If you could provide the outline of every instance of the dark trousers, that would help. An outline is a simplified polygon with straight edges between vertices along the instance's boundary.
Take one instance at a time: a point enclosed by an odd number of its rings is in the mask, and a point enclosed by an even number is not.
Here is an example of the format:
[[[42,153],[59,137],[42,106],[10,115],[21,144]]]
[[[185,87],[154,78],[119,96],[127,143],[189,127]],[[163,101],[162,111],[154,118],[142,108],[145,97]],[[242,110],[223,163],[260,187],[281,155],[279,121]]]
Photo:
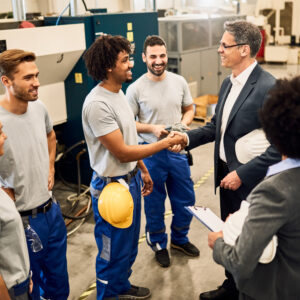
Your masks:
[[[240,207],[241,202],[246,199],[242,199],[241,195],[237,191],[227,190],[229,189],[220,188],[220,198],[221,218],[224,222],[225,221],[228,215],[233,213],[239,209]],[[225,274],[227,278],[223,283],[222,285],[226,290],[230,291],[238,296],[238,291],[235,284],[233,277],[229,272],[225,270]],[[224,178],[229,172],[229,170],[226,164],[220,160],[219,163],[219,170],[220,178]]]
[[[240,293],[239,296],[239,300],[255,300],[255,299],[242,293]]]
[[[224,222],[230,213],[231,214],[238,210],[239,210],[241,203],[247,197],[243,197],[240,192],[222,188],[220,188],[220,198],[221,218]],[[219,170],[220,178],[224,178],[229,172],[228,168],[226,164],[220,160],[219,165]]]

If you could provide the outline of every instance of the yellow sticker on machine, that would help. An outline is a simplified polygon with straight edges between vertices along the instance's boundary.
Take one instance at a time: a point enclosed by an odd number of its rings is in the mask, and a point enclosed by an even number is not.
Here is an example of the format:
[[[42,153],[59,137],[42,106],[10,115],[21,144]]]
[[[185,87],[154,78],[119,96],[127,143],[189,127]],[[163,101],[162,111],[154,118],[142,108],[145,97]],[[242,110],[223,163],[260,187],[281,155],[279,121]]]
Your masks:
[[[129,42],[133,42],[134,40],[133,32],[127,32],[127,39]]]
[[[82,73],[75,73],[75,83],[80,84],[84,83],[83,82]]]
[[[128,23],[127,24],[127,31],[132,31],[132,29],[133,27],[131,22],[130,22]]]

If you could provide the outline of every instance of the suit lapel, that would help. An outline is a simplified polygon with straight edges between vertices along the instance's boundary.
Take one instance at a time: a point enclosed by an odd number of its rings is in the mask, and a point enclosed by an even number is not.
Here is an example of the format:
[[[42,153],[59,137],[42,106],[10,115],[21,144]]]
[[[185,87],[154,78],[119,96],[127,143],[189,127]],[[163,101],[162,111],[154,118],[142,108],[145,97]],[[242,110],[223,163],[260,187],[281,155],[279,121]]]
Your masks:
[[[226,128],[227,129],[230,123],[242,105],[247,99],[249,95],[253,89],[262,70],[260,66],[258,65],[257,65],[252,72],[249,77],[243,88],[234,104],[229,116]]]

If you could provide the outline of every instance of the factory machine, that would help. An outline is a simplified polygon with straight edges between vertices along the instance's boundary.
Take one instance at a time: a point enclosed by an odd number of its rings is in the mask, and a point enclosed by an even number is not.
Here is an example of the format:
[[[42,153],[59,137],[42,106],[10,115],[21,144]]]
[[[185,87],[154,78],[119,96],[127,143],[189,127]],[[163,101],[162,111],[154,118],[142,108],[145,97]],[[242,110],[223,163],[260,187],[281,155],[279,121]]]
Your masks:
[[[188,82],[193,98],[207,94],[218,94],[219,89],[222,82],[231,72],[221,66],[217,51],[221,39],[224,31],[224,22],[228,20],[234,20],[240,18],[245,19],[245,16],[237,15],[224,16],[218,15],[182,15],[180,16],[171,16],[163,18],[159,18],[159,33],[165,40],[167,44],[169,61],[169,70],[184,76]]]
[[[295,64],[299,64],[300,60],[300,21],[298,14],[300,7],[300,0],[257,0],[255,17],[252,21],[261,26],[266,32],[266,44],[264,54],[264,61],[269,62]]]
[[[86,48],[89,48],[96,38],[103,34],[121,35],[125,37],[132,43],[135,50],[133,55],[135,64],[133,70],[133,81],[147,71],[145,65],[142,61],[142,51],[143,43],[147,35],[158,33],[157,13],[151,12],[149,13],[131,13],[101,14],[96,14],[88,16],[62,17],[58,27],[68,24],[80,24],[84,26],[85,34],[85,40]],[[68,145],[73,144],[83,138],[81,122],[81,115],[82,105],[86,96],[97,83],[93,79],[89,77],[82,58],[80,58],[65,80],[65,87],[68,122],[64,125],[66,134],[64,140]],[[57,18],[51,17],[44,18],[45,25],[55,25]],[[124,83],[123,90],[125,91],[128,85]]]
[[[41,85],[39,89],[39,96],[46,106],[55,125],[61,124],[67,121],[67,115],[65,95],[64,81],[82,54],[86,47],[85,42],[84,28],[83,24],[74,24],[54,27],[50,26],[46,26],[30,28],[15,29],[4,29],[0,30],[1,44],[1,52],[10,49],[19,48],[27,51],[31,51],[35,53],[37,57],[36,62],[40,72],[39,79]],[[0,84],[0,94],[4,94],[4,88]],[[8,26],[14,28],[11,22]],[[2,28],[6,28],[3,24]]]
[[[70,26],[65,24],[76,24],[84,27],[85,39],[85,48],[89,48],[96,38],[103,34],[121,35],[127,38],[131,42],[134,49],[133,59],[134,57],[133,80],[135,80],[146,72],[146,67],[142,60],[142,53],[143,43],[147,35],[158,34],[158,21],[156,12],[148,12],[144,13],[103,13],[86,16],[62,17],[58,26],[52,26],[52,28]],[[82,56],[68,74],[64,82],[67,116],[67,122],[57,127],[57,131],[61,133],[61,138],[64,144],[69,147],[84,139],[81,118],[82,106],[86,96],[97,83],[93,79],[88,76]],[[83,183],[89,184],[91,173],[87,153],[81,157],[81,175]],[[65,172],[64,177],[71,181],[76,182],[77,178],[76,169],[74,171],[74,160],[69,167],[67,165],[63,168]],[[57,21],[57,17],[46,17],[43,22],[48,26],[55,25]],[[124,93],[129,84],[123,84]]]

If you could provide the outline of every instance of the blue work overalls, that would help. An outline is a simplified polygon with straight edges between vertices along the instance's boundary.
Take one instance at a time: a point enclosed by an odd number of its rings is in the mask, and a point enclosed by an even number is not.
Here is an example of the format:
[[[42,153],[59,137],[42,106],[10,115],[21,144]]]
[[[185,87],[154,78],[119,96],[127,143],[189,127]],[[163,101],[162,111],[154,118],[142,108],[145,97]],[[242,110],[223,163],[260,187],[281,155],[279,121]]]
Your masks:
[[[32,271],[33,289],[31,296],[33,300],[40,300],[40,293],[45,299],[58,300],[67,300],[69,293],[69,286],[66,255],[67,241],[67,233],[66,228],[59,205],[54,200],[50,209],[50,210],[45,213],[38,213],[33,216],[29,216],[29,223],[31,227],[37,234],[41,241],[43,248],[37,252],[33,252],[31,248],[32,241],[30,241],[26,235],[30,261],[30,266]]]
[[[141,177],[139,172],[130,180],[129,189],[134,202],[133,221],[130,227],[123,229],[117,228],[111,225],[100,216],[98,209],[98,199],[102,189],[106,186],[107,182],[99,177],[94,171],[91,183],[91,190],[92,200],[95,222],[95,237],[99,252],[96,259],[97,291],[97,300],[101,300],[105,297],[116,297],[120,294],[125,292],[130,289],[131,285],[129,279],[132,272],[131,268],[136,258],[138,250],[138,244],[140,227],[141,207],[141,187],[140,183]],[[114,180],[123,176],[111,178]]]
[[[187,236],[192,216],[183,206],[190,206],[195,204],[195,197],[190,169],[187,158],[185,154],[175,153],[167,150],[163,150],[158,153],[151,156],[143,160],[150,174],[153,181],[153,191],[150,195],[145,197],[144,201],[146,220],[146,229],[147,243],[151,246],[152,250],[156,251],[167,248],[167,235],[164,221],[165,205],[165,201],[167,193],[169,197],[173,215],[171,227],[171,241],[179,245],[189,242]]]

